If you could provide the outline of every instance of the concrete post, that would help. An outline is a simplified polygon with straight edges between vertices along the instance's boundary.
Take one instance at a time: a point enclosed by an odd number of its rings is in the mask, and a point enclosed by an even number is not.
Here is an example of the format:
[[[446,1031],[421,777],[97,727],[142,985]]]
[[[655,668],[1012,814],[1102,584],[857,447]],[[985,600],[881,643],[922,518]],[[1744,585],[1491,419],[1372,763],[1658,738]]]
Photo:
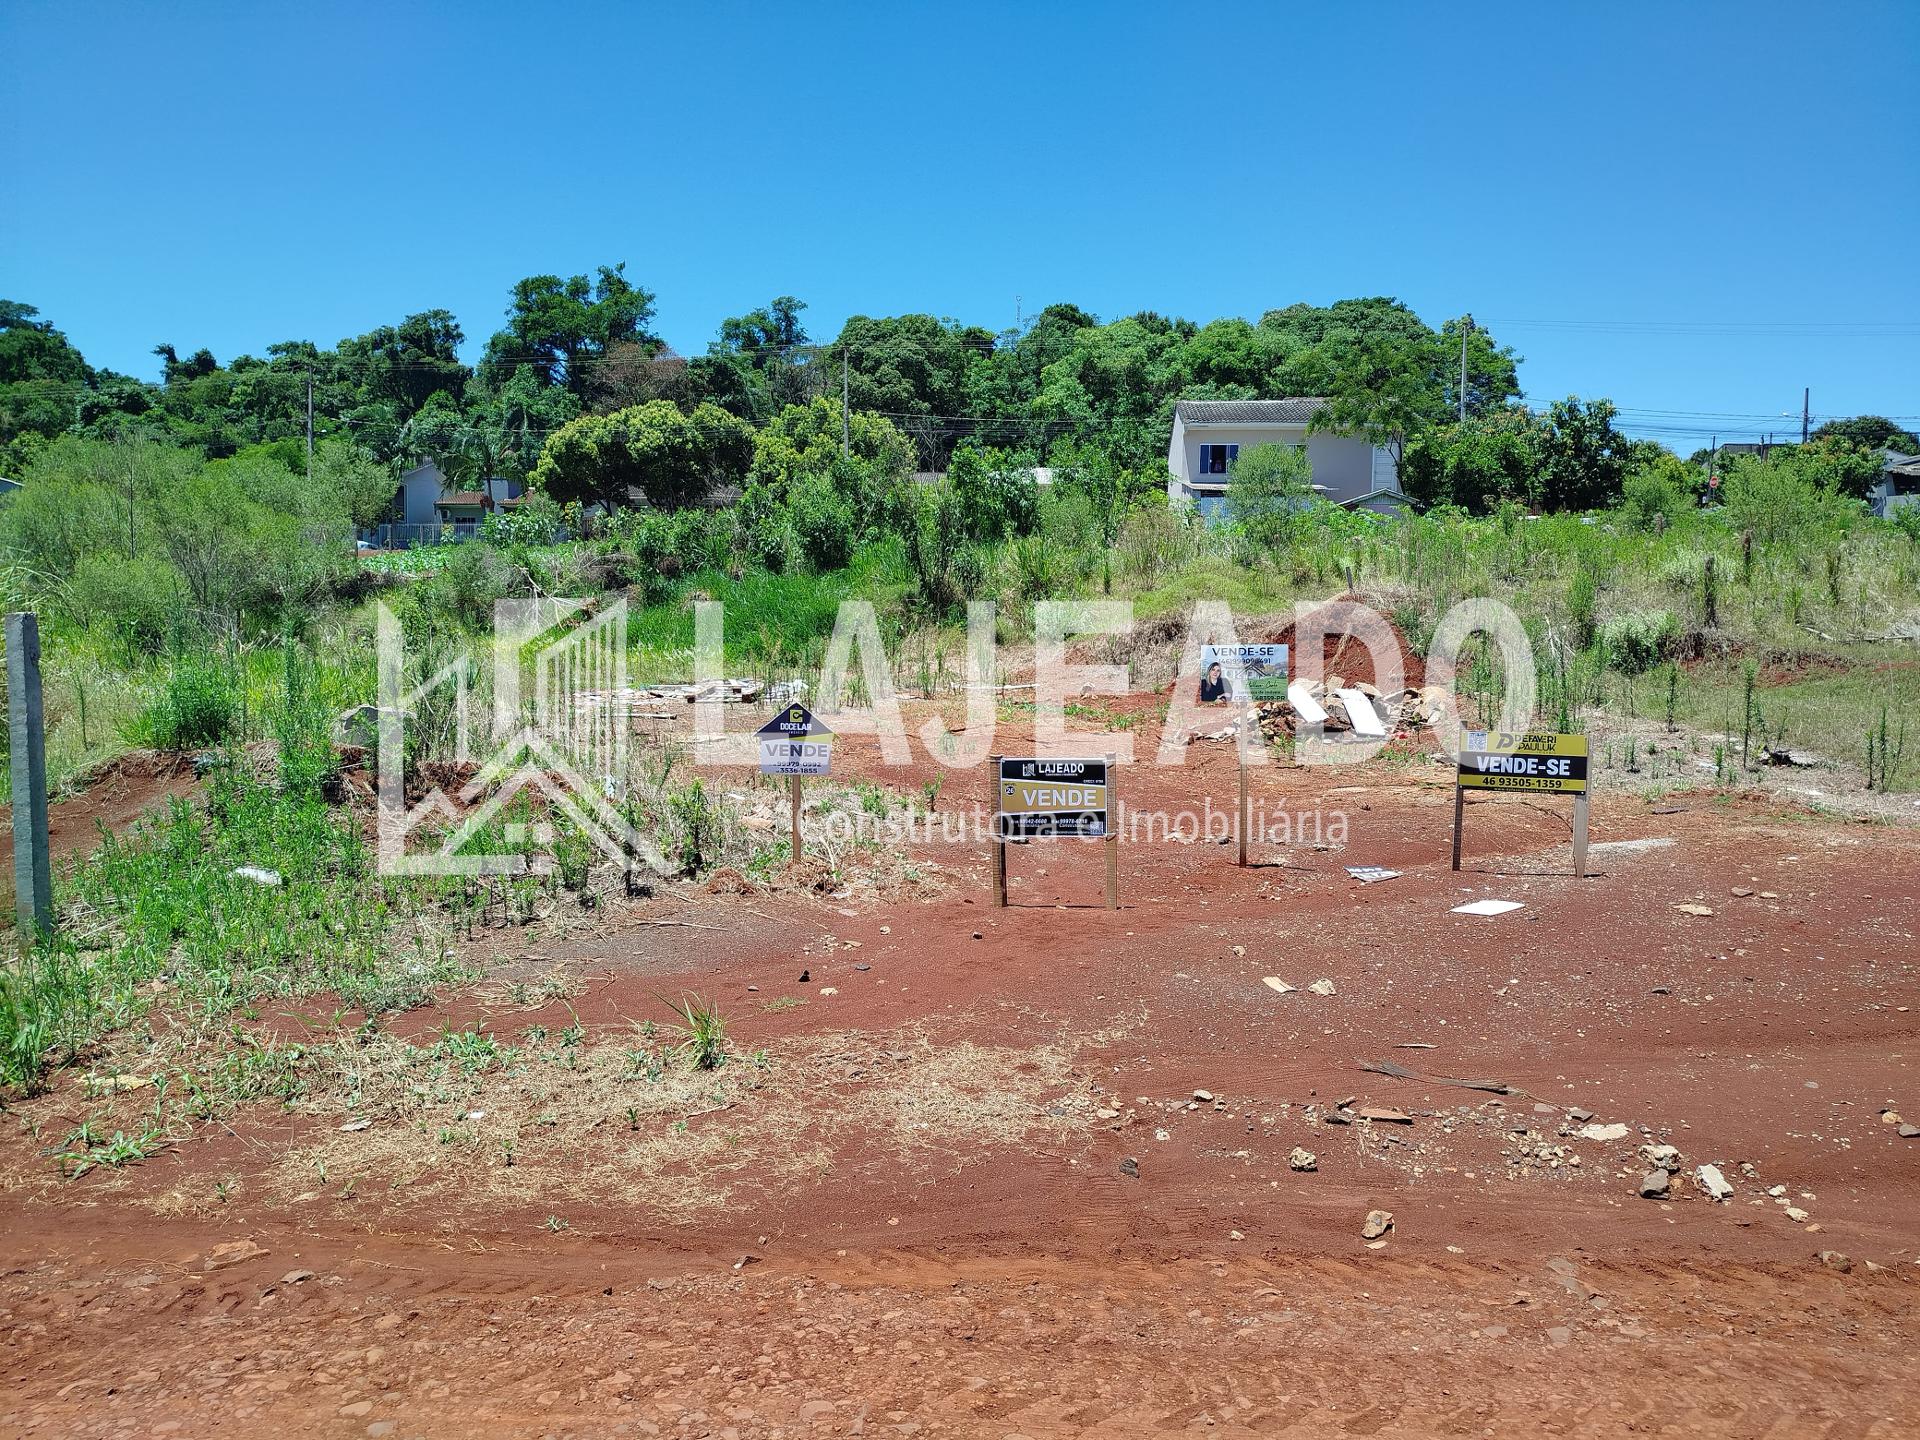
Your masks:
[[[18,611],[5,616],[4,637],[7,656],[16,923],[23,937],[31,941],[50,932],[54,924],[51,897],[44,740],[43,704],[37,615]]]

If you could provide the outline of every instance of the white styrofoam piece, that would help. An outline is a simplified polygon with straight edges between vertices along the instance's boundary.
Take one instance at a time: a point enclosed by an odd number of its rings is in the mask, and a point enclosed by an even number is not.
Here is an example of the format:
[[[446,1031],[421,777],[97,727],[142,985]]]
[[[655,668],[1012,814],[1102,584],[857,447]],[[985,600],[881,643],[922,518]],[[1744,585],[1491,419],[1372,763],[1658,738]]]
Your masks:
[[[1289,685],[1287,693],[1288,699],[1300,720],[1308,724],[1319,724],[1327,720],[1327,713],[1311,694],[1305,682],[1295,681]]]
[[[1523,907],[1523,902],[1493,899],[1484,899],[1453,907],[1452,913],[1479,916],[1494,916],[1506,913]]]
[[[1387,732],[1370,698],[1365,693],[1353,688],[1342,688],[1337,693],[1345,706],[1353,731],[1361,735],[1384,738]]]

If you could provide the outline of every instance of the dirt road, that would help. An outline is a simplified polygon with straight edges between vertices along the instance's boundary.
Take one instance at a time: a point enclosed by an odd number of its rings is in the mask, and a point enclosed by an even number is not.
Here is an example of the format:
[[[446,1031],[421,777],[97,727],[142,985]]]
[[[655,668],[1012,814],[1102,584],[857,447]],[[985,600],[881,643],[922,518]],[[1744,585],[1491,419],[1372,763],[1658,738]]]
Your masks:
[[[406,1022],[414,1037],[481,1022],[506,1036],[578,1023],[588,1073],[666,995],[697,989],[730,1017],[736,1056],[764,1052],[765,1078],[684,1110],[643,1168],[627,1152],[653,1131],[610,1080],[539,1088],[550,1115],[501,1082],[433,1097],[445,1118],[341,1134],[342,1115],[265,1106],[126,1171],[61,1182],[29,1133],[5,1141],[2,1432],[39,1435],[1142,1435],[1895,1435],[1920,1433],[1920,1141],[1899,1135],[1916,1118],[1917,834],[1707,795],[1597,800],[1593,877],[1567,875],[1567,820],[1556,806],[1504,800],[1470,808],[1466,869],[1447,869],[1447,772],[1420,763],[1258,774],[1255,797],[1272,813],[1319,814],[1321,841],[1260,846],[1246,871],[1218,843],[1127,846],[1120,911],[1101,909],[1097,846],[1032,844],[1011,856],[1012,909],[989,907],[984,846],[909,846],[917,881],[885,896],[669,892],[559,936],[502,929],[476,943],[506,975],[570,977],[564,1002],[465,990]],[[1136,807],[1233,803],[1231,752],[1214,745],[1177,773],[1139,765],[1125,782]],[[1654,1146],[1676,1149],[1668,1195],[1641,1198]],[[48,1137],[83,1108],[68,1091],[36,1117]],[[1523,903],[1493,919],[1450,913],[1478,896]],[[848,768],[910,790],[849,741]],[[1346,866],[1389,865],[1399,878],[1362,886]],[[1732,1188],[1718,1203],[1700,1188],[1707,1164]],[[1378,1240],[1361,1236],[1371,1210],[1393,1214]]]

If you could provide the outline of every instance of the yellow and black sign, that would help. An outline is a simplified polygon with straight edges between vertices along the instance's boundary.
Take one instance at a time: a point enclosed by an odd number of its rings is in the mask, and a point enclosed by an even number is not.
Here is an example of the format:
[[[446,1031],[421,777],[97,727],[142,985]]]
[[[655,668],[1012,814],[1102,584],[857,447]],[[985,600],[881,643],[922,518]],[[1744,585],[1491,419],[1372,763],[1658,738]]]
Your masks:
[[[1585,794],[1587,787],[1589,749],[1586,735],[1545,732],[1505,732],[1469,731],[1463,735],[1462,750],[1458,757],[1457,785],[1461,787],[1505,791]]]
[[[999,768],[999,833],[1002,838],[1098,837],[1109,833],[1107,767],[1105,760],[1002,759]]]

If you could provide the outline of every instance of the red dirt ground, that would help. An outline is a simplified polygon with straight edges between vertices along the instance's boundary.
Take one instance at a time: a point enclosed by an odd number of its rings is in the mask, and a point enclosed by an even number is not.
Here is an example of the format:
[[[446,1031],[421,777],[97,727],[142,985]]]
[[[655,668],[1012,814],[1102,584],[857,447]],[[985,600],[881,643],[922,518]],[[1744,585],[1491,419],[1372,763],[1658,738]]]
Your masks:
[[[673,1224],[635,1202],[577,1211],[553,1234],[535,1210],[378,1198],[277,1203],[256,1183],[292,1133],[267,1111],[128,1170],[129,1187],[54,1182],[29,1136],[5,1138],[0,1431],[10,1435],[1136,1436],[1141,1434],[1890,1436],[1920,1433],[1920,1140],[1901,1140],[1883,1108],[1917,1118],[1915,831],[1835,822],[1739,799],[1596,797],[1593,840],[1673,843],[1595,850],[1590,878],[1570,877],[1565,806],[1504,799],[1468,807],[1465,869],[1447,869],[1451,791],[1441,766],[1376,763],[1351,770],[1256,770],[1256,801],[1348,819],[1344,848],[1258,845],[1245,871],[1221,843],[1123,845],[1121,910],[1101,908],[1098,844],[1034,844],[1010,852],[1012,909],[990,907],[984,845],[924,850],[950,882],[930,899],[883,904],[675,888],[574,941],[500,930],[479,944],[504,960],[536,949],[592,979],[571,1003],[586,1026],[623,1025],[659,994],[694,989],[719,1001],[742,1051],[828,1031],[920,1027],[932,1041],[1071,1046],[1077,1079],[1115,1114],[1035,1145],[899,1155],[875,1139],[801,1182],[742,1182],[722,1218]],[[1120,783],[1137,809],[1200,802],[1230,814],[1235,778],[1229,746],[1198,745],[1181,771],[1134,765]],[[1638,1198],[1644,1139],[1721,1166],[1737,1193],[1716,1205],[1683,1182],[1666,1202]],[[169,1219],[135,1203],[142,1191],[232,1172],[243,1180],[228,1204]],[[1407,1111],[1412,1124],[1326,1125],[1319,1113],[1344,1099]],[[1362,1060],[1516,1087],[1506,1095],[1361,1071]],[[859,740],[843,740],[836,767],[912,791]],[[1620,1142],[1563,1135],[1571,1106],[1632,1127]],[[1510,1165],[1522,1128],[1581,1164]],[[475,1011],[463,994],[407,1022],[419,1034]],[[988,794],[979,771],[948,778],[942,809]],[[1493,920],[1449,913],[1476,895],[1525,902]],[[1395,1215],[1382,1249],[1359,1238],[1373,1208]],[[212,1269],[213,1246],[245,1241],[262,1252]],[[1348,864],[1400,868],[1400,879],[1362,887]],[[1318,1153],[1316,1172],[1288,1168],[1295,1145]],[[1151,721],[1132,731],[1142,761],[1157,741]]]

